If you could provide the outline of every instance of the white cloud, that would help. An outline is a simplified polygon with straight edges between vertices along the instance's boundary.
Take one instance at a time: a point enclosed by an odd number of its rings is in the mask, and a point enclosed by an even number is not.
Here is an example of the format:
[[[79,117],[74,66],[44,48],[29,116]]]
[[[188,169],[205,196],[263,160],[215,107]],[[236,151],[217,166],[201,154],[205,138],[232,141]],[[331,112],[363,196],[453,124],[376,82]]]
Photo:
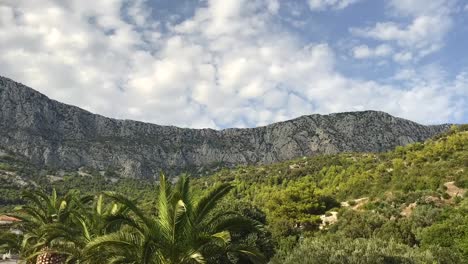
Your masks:
[[[266,0],[267,2],[267,7],[270,12],[270,13],[274,14],[278,13],[278,12],[280,8],[280,4],[279,0]]]
[[[452,22],[445,17],[431,16],[420,16],[415,18],[411,24],[405,27],[393,22],[387,22],[377,23],[375,27],[362,29],[353,29],[352,32],[359,36],[368,37],[383,41],[396,41],[400,46],[405,47],[423,48],[432,46],[435,43],[441,43],[445,35],[452,25]]]
[[[150,16],[151,12],[143,1],[110,1],[100,0],[71,2],[11,0],[0,2],[0,67],[2,74],[24,83],[54,98],[107,116],[141,120],[157,123],[193,127],[239,127],[261,125],[296,117],[305,114],[370,109],[377,109],[426,123],[458,118],[449,113],[466,113],[462,105],[467,95],[452,91],[468,87],[465,75],[453,81],[419,83],[413,89],[409,84],[411,79],[400,80],[405,89],[366,80],[349,78],[339,73],[335,64],[335,53],[327,43],[305,43],[297,36],[283,28],[274,20],[280,7],[279,1],[267,0],[222,1],[212,0],[205,6],[198,7],[192,17],[184,18],[182,22],[163,25]],[[390,47],[384,44],[371,48],[366,46],[369,57],[389,57],[394,53]],[[431,104],[431,111],[420,110]]]
[[[384,57],[388,56],[392,54],[393,50],[390,45],[383,44],[378,46],[373,49],[368,47],[367,45],[363,45],[357,46],[353,48],[353,54],[354,58],[360,59],[369,58]]]
[[[407,68],[402,69],[394,76],[395,80],[401,81],[401,87],[404,94],[399,103],[402,111],[409,112],[413,112],[414,119],[426,118],[431,123],[442,123],[446,120],[461,120],[468,112],[465,105],[468,105],[468,72],[462,72],[458,74],[452,80],[448,77],[446,72],[439,66],[435,65],[428,65],[419,69]]]
[[[425,0],[391,0],[387,3],[390,9],[398,15],[407,16],[433,15],[448,15],[451,11],[454,6],[455,1],[451,0],[433,0],[429,1]]]
[[[398,52],[400,53],[396,53],[393,57],[394,61],[398,62],[399,63],[405,63],[412,60],[413,58],[413,54],[410,52]]]
[[[335,9],[335,10],[339,9],[343,9],[347,7],[360,1],[362,0],[308,0],[308,3],[311,10],[316,11],[320,11],[328,9]]]
[[[356,36],[378,40],[390,45],[393,44],[400,48],[404,54],[414,53],[411,59],[416,59],[421,58],[439,50],[444,46],[445,37],[453,26],[453,20],[451,16],[453,1],[439,0],[430,1],[418,0],[392,0],[387,3],[391,13],[398,17],[411,17],[411,23],[399,23],[391,21],[379,22],[372,27],[360,28],[351,28],[350,32]]]

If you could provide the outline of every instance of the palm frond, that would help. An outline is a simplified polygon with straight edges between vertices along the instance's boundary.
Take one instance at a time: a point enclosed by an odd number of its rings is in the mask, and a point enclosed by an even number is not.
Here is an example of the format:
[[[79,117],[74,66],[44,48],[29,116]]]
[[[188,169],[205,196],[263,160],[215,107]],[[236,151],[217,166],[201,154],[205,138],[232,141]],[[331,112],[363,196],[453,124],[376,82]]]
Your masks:
[[[147,218],[145,214],[134,202],[122,195],[114,192],[103,192],[106,196],[123,205],[126,207],[136,215],[145,225],[150,226],[152,225],[152,221],[148,218]]]
[[[223,231],[216,233],[210,236],[213,238],[219,242],[220,242],[225,245],[228,244],[231,240],[231,236],[229,232],[227,231]]]
[[[257,264],[263,264],[267,263],[267,260],[263,254],[255,248],[246,246],[240,246],[242,247],[237,247],[235,251],[237,251],[239,254],[244,256],[248,258],[252,263]]]
[[[104,227],[103,225],[104,230],[102,231],[112,231],[121,228],[121,227],[126,225],[136,229],[143,233],[148,227],[145,228],[139,221],[133,217],[130,216],[125,214],[117,214],[115,215],[107,215],[103,217]]]
[[[159,180],[160,180],[159,190],[158,205],[158,222],[161,229],[163,235],[172,243],[174,242],[173,231],[174,220],[173,219],[173,212],[174,208],[171,206],[170,201],[171,190],[170,185],[167,180],[164,174],[161,173]]]
[[[197,204],[194,211],[194,220],[193,218],[194,223],[201,223],[206,216],[216,205],[219,201],[221,199],[232,189],[232,185],[228,184],[221,184],[201,199]]]
[[[206,260],[201,253],[197,251],[193,251],[192,253],[191,251],[187,258],[183,259],[181,262],[182,263],[189,263],[190,260],[190,263],[194,263],[193,262],[202,264],[206,263]]]
[[[89,242],[83,251],[84,259],[91,263],[106,263],[105,260],[110,256],[114,257],[119,257],[119,259],[125,259],[129,262],[126,263],[141,263],[141,257],[138,253],[143,244],[140,238],[137,234],[129,232],[121,231],[98,237]]]
[[[219,221],[215,226],[213,229],[216,232],[220,232],[224,230],[228,230],[233,232],[240,231],[247,231],[251,232],[254,231],[258,231],[261,224],[249,218],[241,216],[232,216],[234,217],[230,217],[223,219],[219,219]]]

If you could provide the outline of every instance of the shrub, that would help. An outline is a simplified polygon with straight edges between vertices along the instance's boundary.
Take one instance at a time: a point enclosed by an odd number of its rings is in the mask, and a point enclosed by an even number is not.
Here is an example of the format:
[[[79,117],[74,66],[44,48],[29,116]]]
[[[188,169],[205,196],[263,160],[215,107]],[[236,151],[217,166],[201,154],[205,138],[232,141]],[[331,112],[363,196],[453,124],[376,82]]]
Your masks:
[[[429,250],[424,251],[417,248],[413,248],[406,245],[400,244],[392,240],[388,241],[373,238],[369,239],[360,238],[355,240],[338,236],[324,236],[326,237],[311,238],[304,241],[285,259],[284,264],[318,264],[331,263],[329,264],[354,263],[379,264],[384,263],[437,263],[437,261]]]

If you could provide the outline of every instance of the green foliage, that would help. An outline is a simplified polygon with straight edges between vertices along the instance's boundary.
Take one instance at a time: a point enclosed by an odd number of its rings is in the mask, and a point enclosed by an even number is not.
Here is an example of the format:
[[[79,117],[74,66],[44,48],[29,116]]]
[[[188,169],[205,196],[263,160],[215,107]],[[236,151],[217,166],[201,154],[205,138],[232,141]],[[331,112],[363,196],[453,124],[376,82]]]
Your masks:
[[[284,187],[274,186],[261,190],[255,198],[253,202],[264,208],[264,210],[270,214],[270,224],[272,232],[276,235],[292,235],[300,231],[309,231],[316,230],[321,221],[318,216],[325,213],[329,209],[339,205],[333,198],[323,196],[319,194],[314,184],[298,181]]]
[[[66,254],[63,250],[64,244],[60,237],[59,233],[73,224],[72,219],[74,214],[79,210],[81,203],[79,193],[72,191],[61,197],[54,189],[50,195],[40,191],[27,191],[23,193],[23,198],[30,202],[19,209],[18,213],[14,215],[18,219],[22,220],[20,228],[24,233],[19,251],[24,259],[28,261],[34,261],[45,249]],[[12,249],[18,250],[17,246]]]
[[[9,232],[6,231],[8,230],[1,230],[0,228],[0,253],[3,252],[8,252],[8,251],[14,254],[16,254],[20,252],[21,248],[21,238],[19,235]]]
[[[231,211],[253,220],[261,224],[262,227],[254,230],[249,230],[249,232],[238,232],[231,235],[231,241],[258,249],[269,260],[275,253],[275,244],[271,232],[266,227],[268,224],[266,218],[266,214],[258,208],[248,203],[237,200],[223,199],[220,203],[218,207],[214,209],[213,215],[218,215],[222,213]],[[244,260],[238,263],[248,263]]]
[[[364,264],[397,263],[437,263],[437,261],[430,251],[424,251],[417,248],[413,248],[406,245],[397,243],[391,240],[388,241],[372,238],[367,239],[363,238],[353,240],[345,237],[335,236],[324,236],[320,237],[305,239],[285,260],[276,260],[272,263],[297,264],[322,264],[326,263],[335,264],[350,263],[348,264],[360,263]]]
[[[248,263],[262,260],[255,257],[259,250],[267,259],[275,255],[271,263],[468,263],[468,197],[450,197],[444,183],[453,181],[458,188],[468,188],[468,126],[454,126],[450,131],[426,142],[407,145],[385,153],[348,153],[307,157],[264,166],[242,166],[232,169],[223,169],[209,176],[194,179],[190,185],[183,179],[176,188],[163,180],[161,188],[153,182],[120,178],[117,169],[109,169],[104,172],[86,170],[84,175],[71,172],[52,182],[48,177],[54,170],[44,169],[38,170],[12,156],[0,160],[0,170],[20,176],[24,179],[47,187],[48,192],[55,188],[58,196],[65,195],[70,189],[80,190],[81,195],[107,193],[104,203],[98,203],[98,196],[76,208],[70,202],[70,208],[79,213],[80,218],[62,219],[69,228],[64,228],[53,221],[46,224],[49,228],[38,228],[38,241],[50,248],[74,258],[87,259],[79,252],[86,252],[101,262],[108,258],[117,262],[130,262],[149,263],[157,253],[169,263],[184,262],[191,251],[190,260],[201,261],[201,255],[210,263]],[[34,203],[20,197],[20,190],[35,185],[21,186],[12,179],[0,176],[0,205],[8,205],[2,210],[9,210],[17,204],[33,207]],[[337,221],[319,231],[320,215],[332,217],[332,211],[338,212]],[[211,246],[193,247],[197,237]],[[225,227],[226,233],[211,226],[207,222]],[[201,223],[197,230],[193,229],[195,225],[187,223]],[[226,228],[235,225],[246,229]],[[342,208],[340,202],[347,202],[348,206]],[[252,228],[254,222],[262,228]],[[96,213],[100,207],[101,214]]]
[[[334,233],[338,232],[349,238],[371,238],[376,230],[380,228],[385,224],[387,219],[382,216],[378,214],[375,214],[369,211],[359,212],[351,210],[344,210],[338,217],[340,220],[334,225],[330,226],[330,232]]]
[[[104,195],[88,196],[72,191],[61,197],[54,189],[49,196],[44,191],[24,192],[24,199],[29,202],[20,208],[15,216],[22,220],[18,227],[25,233],[20,244],[10,232],[3,232],[0,236],[0,249],[19,251],[24,261],[34,263],[42,254],[54,254],[63,258],[69,263],[166,263],[265,263],[267,258],[257,249],[262,247],[272,255],[273,250],[272,246],[268,247],[268,234],[262,230],[261,223],[231,210],[223,211],[215,210],[222,199],[233,188],[228,184],[221,184],[198,198],[192,196],[188,178],[183,177],[176,186],[172,186],[162,174],[158,188],[157,212],[147,213],[124,195],[113,192],[104,192]],[[261,217],[261,212],[253,212],[253,214]]]
[[[447,208],[441,215],[441,221],[434,222],[432,225],[429,225],[421,230],[418,236],[422,247],[430,248],[434,245],[447,249],[454,254],[458,255],[468,261],[468,200],[465,199],[460,206],[452,208]]]
[[[254,247],[244,244],[242,239],[232,239],[236,234],[243,233],[248,236],[251,230],[257,230],[256,222],[229,211],[216,214],[210,214],[219,202],[232,188],[229,184],[219,185],[195,202],[190,191],[188,178],[183,177],[176,186],[172,187],[162,174],[160,178],[158,205],[158,214],[154,216],[146,215],[134,202],[119,194],[106,192],[106,196],[129,209],[131,213],[130,218],[121,218],[126,228],[98,237],[90,242],[84,249],[85,260],[90,263],[113,263],[115,259],[119,263],[234,263],[244,259],[243,263],[265,263],[263,255]]]
[[[10,171],[14,171],[15,169],[14,167],[8,164],[4,163],[0,163],[0,170]]]
[[[306,236],[311,232],[319,239],[322,235],[331,234],[353,241],[357,239],[361,241],[369,241],[373,239],[380,241],[389,241],[405,250],[420,246],[424,249],[406,252],[415,260],[418,253],[432,255],[428,260],[406,261],[404,257],[401,263],[430,263],[434,260],[443,263],[461,263],[468,258],[465,253],[467,235],[461,218],[446,220],[448,212],[467,199],[451,198],[442,187],[445,182],[454,181],[457,186],[463,188],[468,180],[468,132],[459,130],[452,131],[436,139],[397,148],[393,151],[380,154],[344,154],[303,158],[281,163],[258,167],[243,166],[233,170],[223,170],[210,177],[197,179],[195,183],[201,189],[220,182],[228,182],[234,185],[234,193],[227,198],[232,202],[240,200],[251,203],[265,211],[269,228],[273,234],[276,241],[277,259],[285,259],[300,238]],[[325,231],[317,232],[318,216],[334,208],[340,208],[337,200],[346,201],[352,207],[358,204],[351,199],[369,196],[369,202],[362,205],[360,210],[339,209],[338,222]],[[411,204],[415,205],[406,217],[401,216],[403,210]],[[443,234],[444,230],[452,230]]]

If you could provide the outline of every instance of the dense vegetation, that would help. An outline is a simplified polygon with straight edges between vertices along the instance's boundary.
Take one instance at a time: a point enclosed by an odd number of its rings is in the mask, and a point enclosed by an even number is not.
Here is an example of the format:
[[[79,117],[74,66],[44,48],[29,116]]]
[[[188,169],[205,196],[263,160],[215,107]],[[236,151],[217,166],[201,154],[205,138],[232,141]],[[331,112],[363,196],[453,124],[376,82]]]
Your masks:
[[[18,252],[27,263],[150,263],[154,264],[189,263],[228,263],[242,261],[253,263],[265,263],[265,258],[257,248],[246,243],[241,238],[246,235],[260,233],[261,223],[233,211],[215,211],[217,203],[233,188],[228,184],[221,184],[211,190],[197,200],[192,196],[188,177],[183,177],[174,187],[161,175],[158,189],[157,212],[146,213],[134,202],[123,195],[108,191],[96,196],[84,196],[73,190],[60,197],[54,189],[51,195],[38,191],[24,193],[23,197],[29,202],[21,208],[15,216],[22,221],[15,226],[24,232],[21,239],[12,236],[7,232],[2,232],[0,239],[1,246]]]
[[[224,169],[208,177],[194,178],[192,184],[194,197],[200,197],[220,186],[233,186],[212,214],[233,211],[265,228],[249,229],[235,232],[229,237],[232,244],[258,250],[260,254],[272,263],[468,263],[468,199],[465,190],[468,186],[468,126],[454,126],[450,132],[422,143],[416,143],[384,153],[349,153],[308,157],[265,166],[243,166],[233,169]],[[50,175],[57,172],[45,171],[36,173],[10,156],[0,161],[2,168],[20,175],[32,174],[27,179],[50,189],[55,188],[59,194],[64,194],[70,189],[79,189],[81,193],[94,195],[111,190],[137,201],[142,213],[159,217],[161,206],[156,184],[128,179],[120,179],[114,171],[98,172],[89,170],[84,173],[66,174],[50,184]],[[3,176],[0,203],[10,205],[3,210],[12,210],[13,205],[26,203],[20,197],[18,184]],[[253,260],[231,253],[227,260],[219,256],[209,259],[208,263],[249,263]],[[324,224],[322,219],[328,219],[328,224]]]
[[[282,263],[289,258],[294,263],[324,263],[323,259],[330,259],[330,263],[356,263],[356,256],[340,257],[343,252],[359,252],[371,255],[363,263],[381,263],[382,258],[391,263],[468,263],[468,201],[462,190],[468,187],[468,126],[452,127],[451,132],[428,141],[397,148],[391,152],[376,154],[366,153],[362,154],[356,153],[301,158],[293,161],[265,166],[247,166],[232,170],[223,170],[208,178],[199,178],[196,183],[201,188],[220,182],[229,182],[236,187],[225,202],[232,204],[243,202],[262,210],[266,215],[267,222],[276,244],[277,253],[272,262]],[[337,222],[319,231],[317,227],[321,222],[318,215],[323,214],[329,216],[332,211],[337,211]],[[365,246],[384,243],[390,251],[384,252]],[[303,258],[306,250],[310,258]]]

